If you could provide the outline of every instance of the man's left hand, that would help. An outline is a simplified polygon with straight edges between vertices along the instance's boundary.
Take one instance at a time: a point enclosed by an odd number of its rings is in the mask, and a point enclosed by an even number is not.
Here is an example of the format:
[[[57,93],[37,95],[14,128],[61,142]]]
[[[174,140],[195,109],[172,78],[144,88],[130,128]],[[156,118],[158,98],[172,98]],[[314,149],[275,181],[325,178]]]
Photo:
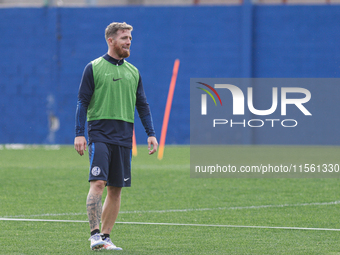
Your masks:
[[[152,136],[151,136],[147,138],[148,145],[149,155],[150,155],[156,152],[158,147],[158,143],[156,137]]]

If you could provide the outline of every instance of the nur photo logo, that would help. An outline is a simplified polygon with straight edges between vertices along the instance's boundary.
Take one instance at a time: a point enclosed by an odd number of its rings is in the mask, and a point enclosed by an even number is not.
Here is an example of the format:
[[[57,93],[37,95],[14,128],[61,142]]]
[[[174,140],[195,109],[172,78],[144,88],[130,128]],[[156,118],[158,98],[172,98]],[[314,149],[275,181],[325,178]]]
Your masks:
[[[201,97],[201,113],[202,115],[206,115],[207,113],[207,96],[206,94],[202,94]],[[222,102],[220,97],[216,90],[214,88],[207,84],[200,82],[196,82],[203,85],[210,89],[217,97],[219,100],[221,106],[222,106]],[[199,87],[197,87],[197,88],[202,90],[208,94],[213,100],[215,104],[216,107],[217,105],[216,101],[213,95],[206,89]]]
[[[252,115],[259,116],[267,116],[268,118],[263,119],[256,118],[248,120],[244,119],[240,122],[233,121],[233,119],[219,118],[214,118],[212,121],[213,127],[220,125],[230,124],[230,127],[237,125],[253,127],[262,127],[267,123],[274,127],[276,122],[280,122],[282,127],[296,127],[299,122],[295,119],[286,119],[270,118],[268,117],[278,110],[278,105],[280,105],[280,116],[287,116],[287,107],[296,107],[304,116],[312,116],[311,112],[306,108],[305,104],[311,100],[311,93],[308,89],[300,87],[282,87],[280,88],[276,87],[266,88],[271,90],[271,98],[260,96],[260,100],[268,102],[271,99],[271,106],[266,109],[257,109],[254,105],[254,96],[253,87],[246,87],[247,94],[246,98],[243,92],[238,86],[231,84],[215,84],[212,86],[202,82],[196,82],[198,83],[208,88],[208,89],[196,87],[206,93],[201,94],[201,115],[208,115],[208,110],[207,96],[208,94],[217,107],[217,103],[212,93],[214,93],[223,107],[222,101],[219,93],[226,93],[222,91],[229,91],[232,96],[232,102],[227,102],[227,107],[232,107],[232,115],[235,116],[245,115],[245,102],[246,100],[248,110]],[[209,111],[214,111],[214,109],[209,109]]]

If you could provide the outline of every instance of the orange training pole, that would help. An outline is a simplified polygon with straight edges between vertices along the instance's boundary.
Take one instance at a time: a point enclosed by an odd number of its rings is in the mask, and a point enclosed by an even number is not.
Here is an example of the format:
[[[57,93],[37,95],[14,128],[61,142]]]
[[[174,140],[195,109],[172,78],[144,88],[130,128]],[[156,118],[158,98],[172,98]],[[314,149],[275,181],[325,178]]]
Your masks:
[[[178,71],[180,62],[177,58],[174,63],[173,72],[170,84],[166,106],[164,115],[160,141],[159,147],[158,158],[160,160],[163,158],[165,142],[166,138],[167,129],[170,115],[173,98]]]
[[[135,129],[133,129],[132,145],[132,154],[133,156],[137,156],[137,147],[135,133]]]

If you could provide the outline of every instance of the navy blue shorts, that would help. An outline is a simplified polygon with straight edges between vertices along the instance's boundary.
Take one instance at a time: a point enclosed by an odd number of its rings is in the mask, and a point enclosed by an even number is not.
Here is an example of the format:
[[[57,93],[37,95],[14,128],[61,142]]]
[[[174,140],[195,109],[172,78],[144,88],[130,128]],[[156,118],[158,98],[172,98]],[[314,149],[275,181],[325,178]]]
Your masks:
[[[122,187],[131,187],[131,149],[124,147],[116,145],[103,143],[99,142],[94,142],[89,145],[89,158],[90,162],[89,181],[98,180],[103,180],[107,182],[107,186]]]

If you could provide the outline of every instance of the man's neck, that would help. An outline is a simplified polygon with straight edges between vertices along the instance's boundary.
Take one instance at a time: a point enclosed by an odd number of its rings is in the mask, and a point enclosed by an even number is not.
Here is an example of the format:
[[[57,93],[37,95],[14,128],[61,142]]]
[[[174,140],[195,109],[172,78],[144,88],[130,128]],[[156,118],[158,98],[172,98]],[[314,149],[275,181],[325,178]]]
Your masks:
[[[115,53],[109,50],[107,53],[109,56],[117,60],[118,61],[123,59],[124,58],[119,58]]]

